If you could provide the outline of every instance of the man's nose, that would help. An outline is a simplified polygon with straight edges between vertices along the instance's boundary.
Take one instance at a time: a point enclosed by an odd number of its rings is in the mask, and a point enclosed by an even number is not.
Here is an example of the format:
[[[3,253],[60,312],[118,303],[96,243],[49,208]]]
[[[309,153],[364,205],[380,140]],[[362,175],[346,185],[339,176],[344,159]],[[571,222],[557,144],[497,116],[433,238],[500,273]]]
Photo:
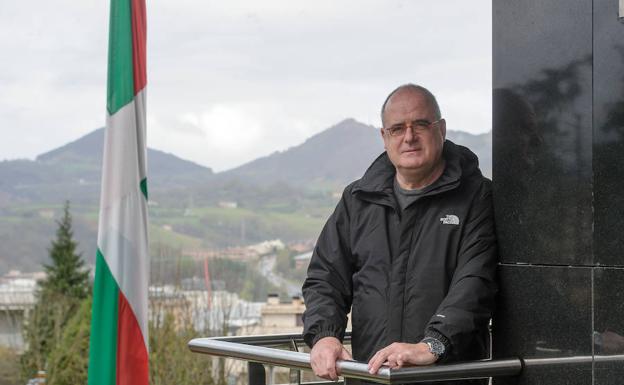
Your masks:
[[[406,128],[405,133],[403,139],[406,142],[411,142],[417,139],[417,135],[414,134],[414,129],[411,123],[407,124],[406,123]]]

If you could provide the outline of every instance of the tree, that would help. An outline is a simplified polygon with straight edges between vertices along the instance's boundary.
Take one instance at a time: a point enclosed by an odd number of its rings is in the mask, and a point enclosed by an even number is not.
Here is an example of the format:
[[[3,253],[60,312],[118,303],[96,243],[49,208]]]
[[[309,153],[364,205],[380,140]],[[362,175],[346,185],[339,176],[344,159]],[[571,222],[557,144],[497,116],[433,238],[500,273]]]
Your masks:
[[[181,384],[213,385],[214,381],[212,377],[212,357],[194,353],[188,349],[187,344],[189,340],[198,336],[191,322],[187,320],[177,327],[174,314],[170,311],[159,308],[153,312],[162,313],[149,322],[150,356],[149,360],[150,374],[150,383],[154,385]]]
[[[90,325],[92,301],[91,297],[87,297],[80,304],[76,312],[71,318],[64,329],[60,340],[50,353],[48,363],[47,384],[52,385],[62,385],[87,384],[89,350]]]
[[[24,338],[27,345],[27,349],[22,357],[22,370],[24,379],[32,378],[38,370],[50,370],[49,361],[50,353],[57,347],[63,335],[64,328],[83,302],[89,295],[88,271],[85,271],[81,255],[76,253],[77,243],[73,240],[72,223],[69,208],[69,202],[65,202],[62,220],[57,221],[58,227],[56,234],[56,239],[52,242],[49,253],[52,264],[44,266],[47,276],[39,285],[36,295],[37,301],[33,309],[28,315],[24,330]]]
[[[63,217],[60,221],[57,221],[58,227],[56,234],[56,239],[52,243],[49,254],[53,264],[44,266],[47,276],[46,280],[41,283],[41,288],[43,292],[47,292],[64,295],[71,298],[82,299],[86,298],[89,292],[89,287],[88,282],[89,276],[89,272],[84,269],[84,261],[80,255],[76,253],[77,242],[73,241],[72,218],[69,211],[69,201],[65,202]]]

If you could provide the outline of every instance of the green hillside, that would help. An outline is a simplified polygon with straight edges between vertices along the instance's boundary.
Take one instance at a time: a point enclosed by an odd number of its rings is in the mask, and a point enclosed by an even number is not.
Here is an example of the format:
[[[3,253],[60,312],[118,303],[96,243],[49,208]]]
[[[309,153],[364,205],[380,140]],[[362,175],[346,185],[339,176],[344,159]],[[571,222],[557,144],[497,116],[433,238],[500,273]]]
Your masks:
[[[270,239],[281,239],[286,242],[316,238],[323,224],[333,207],[329,206],[291,212],[276,211],[264,208],[254,210],[241,208],[199,207],[188,209],[163,209],[151,206],[149,210],[150,221],[149,238],[151,243],[166,245],[172,249],[189,250],[201,250],[251,244]],[[60,217],[63,206],[59,205],[23,205],[2,209],[0,219],[0,242],[3,246],[0,252],[0,275],[11,269],[30,271],[40,270],[42,263],[47,263],[47,249],[56,229],[55,221]],[[71,206],[74,222],[75,237],[79,243],[78,249],[89,263],[94,262],[97,232],[97,206]]]

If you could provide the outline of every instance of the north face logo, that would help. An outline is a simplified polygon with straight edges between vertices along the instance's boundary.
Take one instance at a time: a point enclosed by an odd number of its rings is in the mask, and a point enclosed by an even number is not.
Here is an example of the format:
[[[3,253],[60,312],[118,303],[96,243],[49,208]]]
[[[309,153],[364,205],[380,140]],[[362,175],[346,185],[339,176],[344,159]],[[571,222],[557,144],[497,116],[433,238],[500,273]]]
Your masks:
[[[455,215],[451,215],[447,214],[445,217],[441,218],[440,219],[440,220],[442,224],[455,225],[459,225],[459,218]]]

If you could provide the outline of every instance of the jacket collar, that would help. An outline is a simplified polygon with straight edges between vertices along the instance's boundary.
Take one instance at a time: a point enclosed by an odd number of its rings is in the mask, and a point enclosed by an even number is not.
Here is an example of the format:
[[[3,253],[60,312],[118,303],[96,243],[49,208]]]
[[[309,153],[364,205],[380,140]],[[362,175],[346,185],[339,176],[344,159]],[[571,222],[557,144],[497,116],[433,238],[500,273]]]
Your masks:
[[[423,196],[433,195],[456,188],[459,184],[462,177],[476,172],[480,174],[478,167],[478,161],[476,155],[465,147],[457,145],[450,141],[446,140],[443,147],[443,156],[446,162],[445,169],[440,178],[430,185],[425,188]],[[362,178],[355,183],[351,194],[363,195],[367,197],[367,200],[376,201],[390,199],[390,203],[394,201],[393,196],[393,184],[396,171],[394,166],[390,161],[386,151],[375,160],[367,170]]]

